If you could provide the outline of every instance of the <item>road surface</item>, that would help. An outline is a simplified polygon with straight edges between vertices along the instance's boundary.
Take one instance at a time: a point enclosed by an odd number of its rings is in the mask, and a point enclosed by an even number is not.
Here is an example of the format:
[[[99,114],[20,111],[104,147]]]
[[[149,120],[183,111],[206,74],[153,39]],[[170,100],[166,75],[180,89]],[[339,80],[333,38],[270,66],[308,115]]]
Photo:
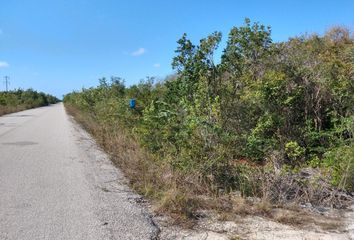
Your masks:
[[[72,121],[70,116],[66,114],[62,103],[51,106],[24,111],[0,117],[0,240],[35,240],[39,239],[60,240],[142,239],[154,239],[158,231],[145,210],[135,202],[139,197],[130,191],[121,172],[114,167],[104,153],[100,151],[88,134]]]

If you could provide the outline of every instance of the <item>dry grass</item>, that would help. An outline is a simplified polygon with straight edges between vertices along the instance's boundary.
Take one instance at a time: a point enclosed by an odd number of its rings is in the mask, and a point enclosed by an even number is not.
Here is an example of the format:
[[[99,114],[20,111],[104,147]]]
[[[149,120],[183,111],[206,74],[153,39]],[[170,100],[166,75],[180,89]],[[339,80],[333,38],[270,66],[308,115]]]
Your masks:
[[[21,105],[22,106],[0,106],[0,116],[7,114],[13,113],[16,112],[22,111],[26,109],[26,107]]]
[[[287,225],[289,225],[301,228],[307,228],[311,229],[315,226],[319,229],[327,231],[340,230],[341,226],[341,220],[339,216],[335,217],[335,216],[330,217],[318,214],[312,213],[296,205],[277,207],[273,205],[265,199],[249,200],[246,198],[239,196],[227,195],[229,196],[219,197],[214,205],[217,206],[218,214],[218,220],[223,221],[239,221],[239,216],[259,216]]]
[[[272,213],[272,216],[274,220],[280,223],[286,224],[287,225],[300,226],[313,222],[314,219],[308,214],[305,213],[301,211],[297,211],[284,209],[274,209]]]
[[[341,226],[343,225],[339,217],[331,217],[325,216],[318,214],[312,214],[302,209],[297,208],[291,209],[277,208],[272,210],[271,218],[277,222],[288,225],[304,228],[313,228],[314,225],[326,231],[340,230]]]

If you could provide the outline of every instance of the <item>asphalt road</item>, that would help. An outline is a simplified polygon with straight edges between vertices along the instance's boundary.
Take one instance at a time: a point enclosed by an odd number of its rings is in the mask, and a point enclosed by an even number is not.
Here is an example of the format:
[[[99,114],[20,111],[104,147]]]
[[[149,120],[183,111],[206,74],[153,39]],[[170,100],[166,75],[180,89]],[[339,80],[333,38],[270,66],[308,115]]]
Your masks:
[[[108,158],[95,144],[89,135],[76,124],[72,120],[66,113],[62,104],[25,111],[0,117],[0,240],[40,239],[57,240],[76,240],[126,239],[154,239],[158,231],[143,207],[136,203],[139,196],[135,195],[126,185],[124,176],[113,166]]]

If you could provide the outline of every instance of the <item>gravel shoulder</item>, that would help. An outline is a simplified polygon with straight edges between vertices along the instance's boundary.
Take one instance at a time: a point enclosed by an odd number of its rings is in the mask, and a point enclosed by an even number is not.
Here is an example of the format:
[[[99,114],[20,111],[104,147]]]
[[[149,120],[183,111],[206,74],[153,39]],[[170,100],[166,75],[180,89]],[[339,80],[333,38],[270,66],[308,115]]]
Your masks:
[[[292,240],[354,240],[354,234],[353,223],[354,217],[353,212],[347,212],[348,216],[343,219],[343,225],[340,229],[334,230],[324,230],[315,225],[309,225],[305,227],[299,227],[282,224],[260,216],[240,216],[236,219],[232,221],[221,221],[217,219],[216,215],[200,220],[196,226],[192,229],[184,229],[177,226],[170,226],[164,218],[158,220],[161,230],[160,238],[166,240],[197,240],[201,239],[206,240],[227,240],[231,239],[264,240],[272,239],[273,240],[284,240],[282,239]]]

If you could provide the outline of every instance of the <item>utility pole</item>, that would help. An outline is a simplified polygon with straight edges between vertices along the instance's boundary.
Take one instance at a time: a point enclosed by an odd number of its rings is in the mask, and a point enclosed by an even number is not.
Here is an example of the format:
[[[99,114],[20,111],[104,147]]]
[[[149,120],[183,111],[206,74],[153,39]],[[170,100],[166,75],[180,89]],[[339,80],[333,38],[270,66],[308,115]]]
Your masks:
[[[10,84],[9,79],[11,77],[8,76],[3,77],[5,78],[5,81],[4,82],[6,86],[6,92],[8,92],[8,85]]]

